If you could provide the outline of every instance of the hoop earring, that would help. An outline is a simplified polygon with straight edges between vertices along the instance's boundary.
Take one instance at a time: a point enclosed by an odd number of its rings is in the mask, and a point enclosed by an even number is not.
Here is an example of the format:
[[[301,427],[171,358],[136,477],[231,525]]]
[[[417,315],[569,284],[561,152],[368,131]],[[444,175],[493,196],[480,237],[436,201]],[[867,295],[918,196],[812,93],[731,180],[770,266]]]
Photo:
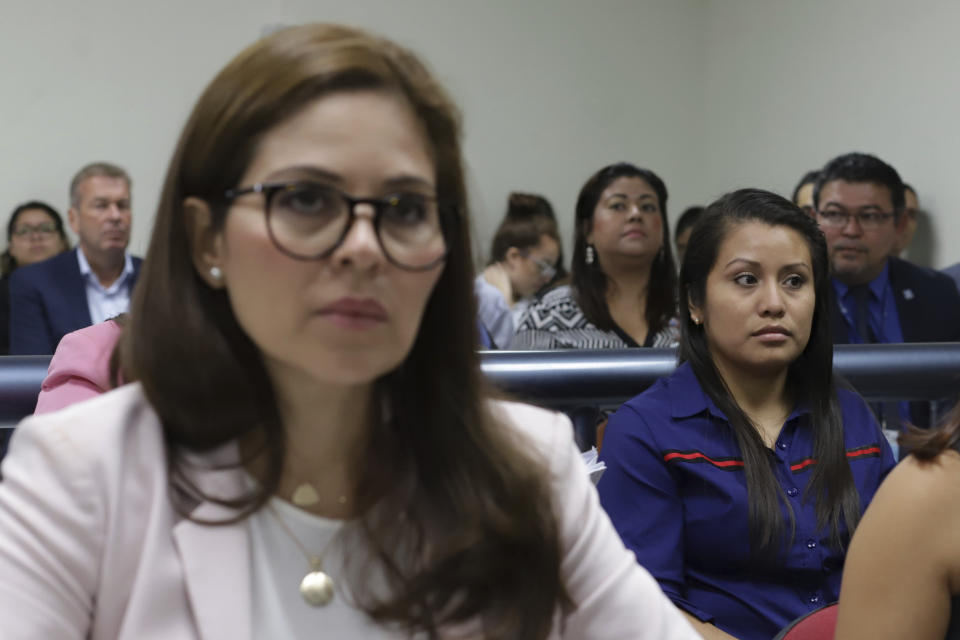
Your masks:
[[[588,266],[594,264],[596,258],[595,251],[594,247],[591,245],[587,245],[585,255],[585,262]]]

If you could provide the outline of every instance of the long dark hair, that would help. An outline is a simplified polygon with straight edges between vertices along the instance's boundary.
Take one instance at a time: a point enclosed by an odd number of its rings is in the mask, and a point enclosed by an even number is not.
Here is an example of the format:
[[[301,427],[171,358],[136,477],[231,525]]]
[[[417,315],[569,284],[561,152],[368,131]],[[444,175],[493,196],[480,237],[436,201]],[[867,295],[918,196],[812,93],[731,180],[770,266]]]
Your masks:
[[[40,210],[49,215],[63,244],[64,251],[70,248],[61,215],[49,204],[39,201],[28,201],[17,206],[10,215],[7,227],[7,236],[8,248],[0,256],[0,277],[8,276],[19,266],[16,260],[10,253],[9,245],[18,219],[23,212],[31,210]]]
[[[721,246],[733,228],[747,222],[760,222],[773,227],[781,226],[794,230],[804,238],[810,252],[813,269],[815,304],[809,341],[800,356],[789,365],[786,383],[793,393],[795,402],[810,409],[809,426],[813,432],[815,465],[803,498],[815,500],[819,527],[830,527],[832,544],[842,547],[845,542],[842,531],[843,523],[851,534],[860,518],[859,497],[846,456],[843,427],[832,369],[832,343],[829,307],[829,264],[825,240],[816,223],[793,203],[774,193],[756,189],[743,189],[725,195],[708,206],[692,232],[680,273],[680,304],[681,336],[679,360],[689,362],[704,391],[728,418],[745,463],[744,468],[749,501],[749,522],[751,549],[757,559],[768,562],[786,548],[781,504],[785,505],[790,521],[790,537],[794,528],[793,512],[771,468],[766,447],[753,423],[736,402],[712,359],[703,327],[692,322],[689,309],[690,303],[702,308],[706,301],[706,280],[715,264]]]
[[[667,209],[667,189],[662,180],[652,171],[621,162],[603,168],[589,178],[580,191],[576,204],[573,254],[571,268],[572,285],[575,297],[586,318],[601,330],[610,331],[615,325],[606,302],[609,280],[598,260],[594,260],[592,264],[586,264],[587,237],[592,228],[594,212],[604,190],[617,179],[623,177],[635,177],[644,180],[654,191],[658,198],[661,218],[662,234],[661,248],[653,261],[650,272],[645,311],[648,333],[653,334],[663,329],[676,312],[676,272],[671,248]]]
[[[200,197],[210,203],[215,228],[224,225],[228,207],[219,203],[225,190],[236,187],[265,132],[317,99],[341,90],[387,90],[407,101],[423,126],[432,153],[449,257],[426,306],[413,348],[399,368],[377,380],[376,391],[390,411],[375,421],[352,468],[361,469],[354,492],[361,516],[358,527],[372,559],[384,566],[390,587],[387,597],[365,589],[362,574],[351,586],[360,606],[376,620],[435,635],[441,627],[481,617],[492,638],[546,638],[556,606],[567,601],[561,577],[559,533],[544,462],[526,450],[486,403],[476,347],[473,277],[458,112],[431,74],[412,53],[388,41],[348,27],[311,25],[282,30],[252,45],[227,65],[204,91],[186,125],[170,164],[123,345],[123,373],[139,380],[164,426],[174,496],[197,496],[238,509],[237,521],[261,507],[278,488],[287,446],[272,385],[256,346],[236,322],[226,292],[208,287],[193,267],[184,212],[185,197]],[[267,467],[261,488],[233,499],[202,494],[190,477],[184,452],[206,452],[247,434],[257,434],[265,443]],[[174,499],[178,509],[189,518],[189,499]]]

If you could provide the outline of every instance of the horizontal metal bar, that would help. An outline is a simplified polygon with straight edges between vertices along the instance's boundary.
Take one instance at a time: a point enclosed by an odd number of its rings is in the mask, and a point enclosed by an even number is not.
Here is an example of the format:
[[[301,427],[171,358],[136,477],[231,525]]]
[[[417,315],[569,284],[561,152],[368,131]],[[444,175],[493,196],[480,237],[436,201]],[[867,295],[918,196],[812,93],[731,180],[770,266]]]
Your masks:
[[[670,375],[676,365],[676,352],[672,349],[632,349],[628,350],[572,350],[515,352],[491,351],[483,353],[483,371],[496,386],[521,399],[538,404],[560,408],[583,406],[616,406],[644,390],[659,378]],[[938,400],[955,394],[960,388],[960,343],[910,343],[905,344],[839,345],[834,348],[834,372],[869,400]]]
[[[491,351],[482,353],[482,370],[496,386],[523,400],[560,409],[582,406],[616,406],[639,393],[659,378],[669,375],[676,366],[676,352],[671,349],[630,349],[626,350]],[[905,344],[837,345],[834,354],[834,371],[869,400],[936,400],[953,395],[960,389],[960,343],[909,343]],[[0,422],[15,421],[32,412],[50,360],[49,356],[0,356]]]

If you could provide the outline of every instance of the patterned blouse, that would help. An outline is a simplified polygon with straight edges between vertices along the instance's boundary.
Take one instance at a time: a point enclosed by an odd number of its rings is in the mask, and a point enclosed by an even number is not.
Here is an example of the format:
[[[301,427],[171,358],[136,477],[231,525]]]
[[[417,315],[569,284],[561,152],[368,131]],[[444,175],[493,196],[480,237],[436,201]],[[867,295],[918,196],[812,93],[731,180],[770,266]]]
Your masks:
[[[658,332],[649,332],[643,345],[638,344],[631,336],[616,325],[612,331],[602,331],[588,320],[575,300],[570,285],[564,285],[549,291],[530,305],[517,325],[517,331],[509,348],[517,350],[586,349],[616,349],[646,347],[675,347],[680,336],[674,321]]]

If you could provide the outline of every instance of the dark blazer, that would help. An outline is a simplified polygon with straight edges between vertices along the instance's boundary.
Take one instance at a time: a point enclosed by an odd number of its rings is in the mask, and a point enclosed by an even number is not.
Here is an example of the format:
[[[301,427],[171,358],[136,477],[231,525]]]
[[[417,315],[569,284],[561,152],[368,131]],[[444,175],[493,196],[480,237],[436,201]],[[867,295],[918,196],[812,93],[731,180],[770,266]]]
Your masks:
[[[948,276],[934,270],[918,266],[892,256],[888,259],[890,285],[894,295],[904,342],[960,342],[960,294],[954,281]],[[831,286],[831,315],[834,344],[849,344],[848,329]],[[911,403],[911,416],[915,425],[922,427],[930,426],[929,403]]]
[[[10,305],[9,282],[9,276],[0,277],[0,355],[9,355],[9,325]],[[0,436],[0,440],[2,440],[3,436]]]
[[[76,248],[39,263],[19,268],[10,276],[10,353],[14,355],[51,355],[64,335],[92,324],[86,293],[86,285],[80,272]],[[131,290],[138,277],[142,260],[133,256],[133,276]]]

